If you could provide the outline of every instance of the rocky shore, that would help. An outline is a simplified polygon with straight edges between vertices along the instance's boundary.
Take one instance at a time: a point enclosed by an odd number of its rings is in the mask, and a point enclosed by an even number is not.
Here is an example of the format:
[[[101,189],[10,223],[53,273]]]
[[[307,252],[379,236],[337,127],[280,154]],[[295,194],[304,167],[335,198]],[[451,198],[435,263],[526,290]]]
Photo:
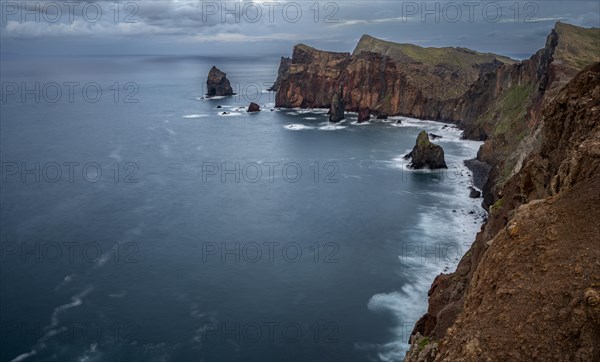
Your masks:
[[[588,29],[558,22],[549,34],[545,46],[528,59],[518,62],[492,54],[483,54],[460,48],[427,48],[386,42],[364,35],[352,54],[325,52],[303,45],[295,46],[291,59],[282,59],[277,82],[276,105],[284,107],[329,107],[335,90],[342,83],[346,110],[358,112],[368,107],[372,114],[399,115],[451,122],[461,126],[466,138],[484,141],[476,159],[464,163],[474,172],[474,185],[483,191],[484,204],[490,214],[469,251],[465,254],[454,272],[437,276],[430,289],[428,311],[416,324],[406,361],[553,360],[600,361],[600,265],[597,252],[600,248],[600,65],[600,28]]]

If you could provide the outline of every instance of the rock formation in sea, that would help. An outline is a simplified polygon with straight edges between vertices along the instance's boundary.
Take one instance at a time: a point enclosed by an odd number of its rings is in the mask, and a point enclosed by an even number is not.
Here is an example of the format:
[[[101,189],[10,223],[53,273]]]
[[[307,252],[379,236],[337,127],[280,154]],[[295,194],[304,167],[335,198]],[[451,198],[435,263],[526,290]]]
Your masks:
[[[339,122],[345,118],[345,104],[343,96],[343,85],[339,87],[339,91],[334,94],[332,98],[330,107],[329,112],[329,121],[335,123]]]
[[[365,108],[360,108],[358,112],[358,123],[366,122],[370,120],[370,111],[369,107],[363,107]]]
[[[247,110],[247,112],[253,113],[254,112],[259,112],[260,110],[260,106],[257,104],[253,102],[251,102]]]
[[[444,157],[444,152],[441,146],[431,143],[428,135],[426,131],[421,131],[417,137],[416,144],[412,151],[404,157],[407,159],[411,158],[412,160],[409,166],[415,169],[420,169],[424,168],[433,169],[447,168]]]
[[[210,70],[208,74],[207,81],[207,97],[222,96],[230,96],[235,94],[225,73],[214,66]]]

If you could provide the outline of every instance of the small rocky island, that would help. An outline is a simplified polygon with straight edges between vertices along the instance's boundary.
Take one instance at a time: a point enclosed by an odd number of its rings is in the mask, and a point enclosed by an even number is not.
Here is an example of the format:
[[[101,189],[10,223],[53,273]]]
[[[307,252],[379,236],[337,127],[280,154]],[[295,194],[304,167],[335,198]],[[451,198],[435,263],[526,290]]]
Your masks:
[[[248,113],[251,113],[260,112],[260,106],[257,104],[253,102],[251,102],[247,110]]]
[[[208,74],[207,83],[207,97],[224,96],[230,96],[235,94],[231,86],[229,81],[226,76],[226,73],[223,72],[214,65],[210,70]]]
[[[412,151],[403,158],[407,159],[412,158],[412,162],[409,166],[415,169],[420,169],[425,168],[434,169],[447,168],[444,157],[444,152],[442,147],[430,142],[428,133],[425,131],[421,131],[417,138],[416,144]]]

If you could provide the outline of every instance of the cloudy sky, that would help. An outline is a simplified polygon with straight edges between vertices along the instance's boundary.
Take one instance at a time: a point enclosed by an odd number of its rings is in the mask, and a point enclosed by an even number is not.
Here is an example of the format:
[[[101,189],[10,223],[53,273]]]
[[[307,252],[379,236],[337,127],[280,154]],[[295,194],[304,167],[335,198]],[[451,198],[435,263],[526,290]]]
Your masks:
[[[23,1],[1,0],[1,20],[0,51],[4,54],[42,55],[47,54],[124,54],[225,55],[253,56],[260,55],[289,55],[293,45],[302,42],[321,49],[341,51],[351,51],[361,35],[365,33],[388,40],[425,46],[460,46],[486,52],[494,52],[516,57],[529,55],[543,46],[547,35],[557,20],[589,27],[600,27],[600,1],[426,1],[264,1],[197,1],[193,0],[97,1],[35,0],[22,5]]]

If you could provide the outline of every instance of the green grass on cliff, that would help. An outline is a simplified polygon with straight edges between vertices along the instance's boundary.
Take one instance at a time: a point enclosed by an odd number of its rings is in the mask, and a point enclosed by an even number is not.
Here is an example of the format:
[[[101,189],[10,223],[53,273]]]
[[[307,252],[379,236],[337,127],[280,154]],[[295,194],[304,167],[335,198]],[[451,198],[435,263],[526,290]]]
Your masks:
[[[559,22],[555,26],[555,30],[559,36],[559,42],[555,54],[555,59],[559,59],[569,66],[580,70],[591,64],[600,60],[600,28],[584,28]]]
[[[495,135],[511,133],[515,136],[520,136],[513,133],[520,128],[519,123],[524,121],[529,103],[529,97],[534,93],[534,86],[531,84],[513,86],[506,91],[504,96],[498,103],[496,111],[497,111],[499,116],[494,131]]]
[[[364,51],[374,52],[386,55],[402,63],[407,63],[416,62],[434,66],[443,66],[455,69],[474,65],[478,64],[489,63],[496,59],[505,63],[515,63],[516,61],[507,57],[490,53],[481,53],[465,48],[446,47],[442,48],[427,47],[427,48],[411,44],[402,44],[386,41],[372,37],[368,35],[363,35],[352,54],[356,55]]]

